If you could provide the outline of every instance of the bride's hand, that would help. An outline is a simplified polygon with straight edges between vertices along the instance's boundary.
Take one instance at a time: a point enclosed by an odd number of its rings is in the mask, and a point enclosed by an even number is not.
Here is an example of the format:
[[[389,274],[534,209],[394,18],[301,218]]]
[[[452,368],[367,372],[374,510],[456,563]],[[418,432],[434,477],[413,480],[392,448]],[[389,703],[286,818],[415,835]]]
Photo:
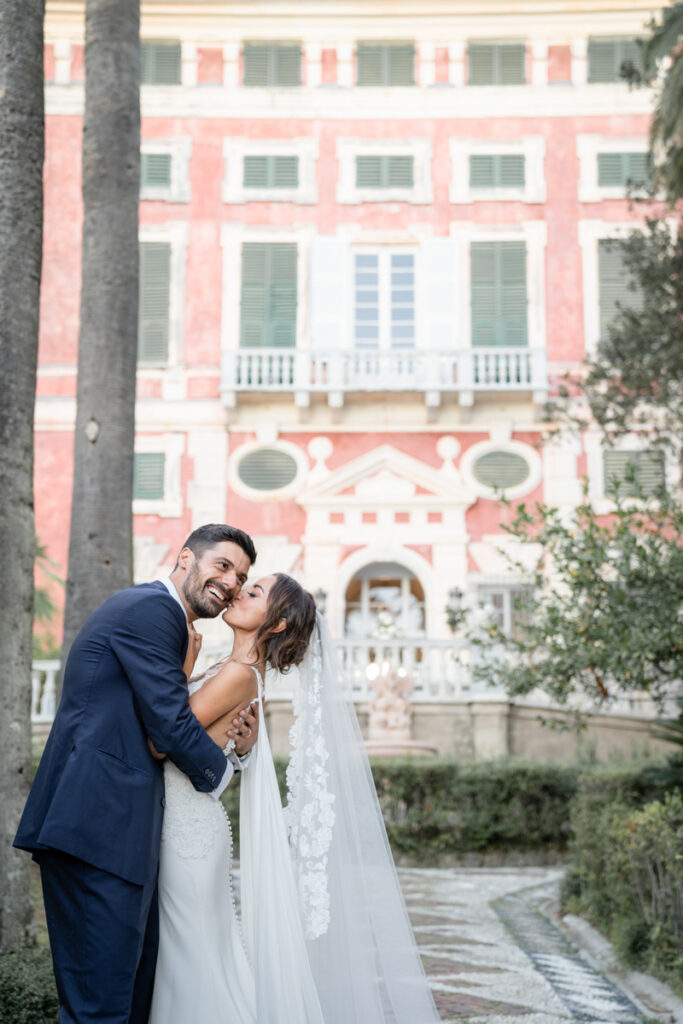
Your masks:
[[[193,624],[188,622],[188,645],[183,670],[188,680],[190,679],[202,645],[202,637],[195,629]]]
[[[256,699],[233,720],[233,728],[227,732],[228,739],[235,739],[235,753],[240,757],[244,756],[254,745],[258,737],[258,721],[259,703]]]

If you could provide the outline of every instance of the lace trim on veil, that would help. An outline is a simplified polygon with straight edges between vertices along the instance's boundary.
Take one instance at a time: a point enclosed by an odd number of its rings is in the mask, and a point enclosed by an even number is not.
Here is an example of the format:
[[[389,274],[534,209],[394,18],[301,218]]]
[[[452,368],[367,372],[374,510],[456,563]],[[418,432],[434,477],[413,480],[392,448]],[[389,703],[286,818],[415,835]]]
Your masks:
[[[334,796],[330,790],[326,763],[329,757],[324,735],[321,699],[322,673],[323,666],[320,636],[316,627],[307,668],[302,665],[300,686],[295,687],[293,698],[294,721],[289,736],[292,751],[286,774],[288,801],[284,812],[293,859],[306,937],[315,940],[327,931],[330,921],[330,898],[328,880],[328,857],[335,821]]]

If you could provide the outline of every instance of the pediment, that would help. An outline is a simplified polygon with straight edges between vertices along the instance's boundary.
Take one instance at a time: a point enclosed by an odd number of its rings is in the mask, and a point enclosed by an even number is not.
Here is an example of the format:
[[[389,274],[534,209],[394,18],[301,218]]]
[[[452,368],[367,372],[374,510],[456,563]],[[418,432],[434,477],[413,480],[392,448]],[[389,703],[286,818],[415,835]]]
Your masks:
[[[348,462],[318,481],[298,496],[297,501],[301,506],[328,504],[338,506],[362,503],[385,504],[421,504],[433,501],[470,505],[476,498],[464,485],[459,473],[449,461],[443,468],[437,469],[389,445],[383,445]]]

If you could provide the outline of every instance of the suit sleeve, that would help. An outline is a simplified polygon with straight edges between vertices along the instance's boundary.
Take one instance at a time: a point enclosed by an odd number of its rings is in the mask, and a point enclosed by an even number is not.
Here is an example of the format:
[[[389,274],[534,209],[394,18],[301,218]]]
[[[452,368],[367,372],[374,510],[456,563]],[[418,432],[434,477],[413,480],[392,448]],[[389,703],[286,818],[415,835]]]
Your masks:
[[[122,667],[132,687],[143,723],[156,748],[165,752],[188,777],[197,790],[207,792],[214,789],[226,773],[226,759],[224,754],[208,735],[190,710],[186,679],[182,666],[186,644],[186,637],[175,609],[162,597],[154,595],[139,603],[112,632],[109,639],[111,648]]]

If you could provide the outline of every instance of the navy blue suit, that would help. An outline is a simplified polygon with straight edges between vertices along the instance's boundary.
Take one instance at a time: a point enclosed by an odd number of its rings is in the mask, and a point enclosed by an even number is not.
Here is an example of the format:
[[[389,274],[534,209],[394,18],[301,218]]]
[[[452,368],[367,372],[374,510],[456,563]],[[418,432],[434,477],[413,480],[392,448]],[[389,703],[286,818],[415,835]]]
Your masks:
[[[164,799],[163,767],[148,753],[147,736],[186,773],[198,791],[212,791],[227,768],[224,755],[199,724],[189,708],[183,664],[187,646],[187,627],[184,612],[160,582],[133,587],[114,595],[89,617],[72,645],[66,667],[61,701],[13,845],[31,851],[41,867],[52,951],[61,1003],[60,1024],[108,1021],[112,1024],[145,1024],[156,956],[156,883]]]

